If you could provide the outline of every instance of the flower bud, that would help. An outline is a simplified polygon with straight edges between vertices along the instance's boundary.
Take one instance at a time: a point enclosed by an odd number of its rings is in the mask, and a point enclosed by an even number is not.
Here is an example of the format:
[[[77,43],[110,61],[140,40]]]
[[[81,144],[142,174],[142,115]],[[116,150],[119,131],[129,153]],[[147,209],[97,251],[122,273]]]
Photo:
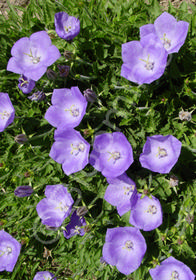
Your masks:
[[[173,175],[171,175],[169,183],[171,187],[175,187],[178,186],[179,180],[177,176]]]
[[[42,91],[38,91],[34,93],[30,96],[27,98],[30,99],[32,101],[41,101],[45,99],[45,97],[46,97],[44,92]]]
[[[14,192],[15,196],[19,197],[23,197],[30,196],[33,192],[33,188],[32,190],[31,186],[20,186],[16,188]]]
[[[92,103],[96,101],[97,97],[96,93],[94,91],[90,89],[86,89],[83,93],[84,93],[84,97],[85,97],[87,101]]]
[[[57,65],[58,69],[59,69],[59,73],[60,77],[67,77],[69,75],[70,67],[71,66],[65,65]]]
[[[25,134],[20,134],[16,136],[15,135],[14,141],[19,144],[23,144],[28,141],[28,139]]]
[[[68,51],[66,50],[63,54],[64,56],[67,60],[72,59],[73,55],[74,54],[70,51]]]
[[[46,74],[48,79],[51,80],[55,80],[57,76],[56,72],[55,72],[51,69],[47,69]]]
[[[77,217],[78,216],[85,216],[85,215],[88,211],[87,207],[86,206],[82,206],[80,207],[76,210]]]

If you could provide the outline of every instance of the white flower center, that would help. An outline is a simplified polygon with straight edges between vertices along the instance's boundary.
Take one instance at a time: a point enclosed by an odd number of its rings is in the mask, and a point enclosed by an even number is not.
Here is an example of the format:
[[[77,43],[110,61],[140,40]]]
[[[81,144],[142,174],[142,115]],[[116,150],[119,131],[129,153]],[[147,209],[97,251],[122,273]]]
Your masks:
[[[71,31],[72,27],[71,29],[71,26],[64,26],[64,28],[67,33]]]
[[[69,111],[72,116],[74,117],[78,117],[79,115],[79,108],[75,108],[74,109],[75,105],[76,104],[71,105],[70,109],[65,109],[65,111]]]
[[[1,114],[0,112],[1,118],[2,119],[6,119],[4,118],[8,119],[10,117],[10,113],[8,113],[5,109]]]
[[[171,46],[171,40],[166,37],[166,33],[163,34],[163,38],[161,38],[161,39],[163,43],[163,45],[165,49],[169,49]]]
[[[75,146],[72,144],[71,143],[71,148],[72,148],[70,153],[73,155],[77,156],[80,152],[84,152],[85,148],[85,144],[81,142]]]
[[[129,251],[133,250],[134,245],[133,247],[133,242],[129,240],[127,242],[126,240],[125,246],[122,248],[128,250]]]
[[[156,214],[157,212],[157,207],[154,205],[149,205],[148,210],[147,208],[146,212],[152,214]]]
[[[144,68],[145,67],[148,71],[152,71],[154,68],[154,63],[155,65],[154,61],[151,60],[150,62],[150,54],[149,56],[148,54],[147,59],[139,59],[144,62],[145,62]]]
[[[42,57],[37,57],[32,54],[32,51],[30,47],[30,54],[26,53],[23,53],[26,55],[30,57],[33,64],[36,64],[40,62],[40,58]]]
[[[166,157],[167,155],[168,157],[167,150],[166,149],[159,147],[158,148],[158,154],[157,152],[156,157],[159,157],[159,159],[162,158]]]
[[[60,209],[60,211],[62,211],[67,212],[69,208],[67,205],[63,205],[63,203],[61,202],[59,202],[59,206],[55,207],[55,209]]]
[[[179,279],[179,273],[177,271],[173,271],[171,275],[171,276],[170,280],[174,280]]]
[[[8,246],[7,246],[5,250],[6,251],[0,250],[0,257],[4,255],[5,253],[6,256],[12,253],[12,248]]]
[[[121,159],[120,152],[106,152],[110,154],[110,158],[109,156],[108,160],[109,162],[111,158],[112,159],[115,161],[113,163],[115,164],[118,159],[119,161],[120,157]]]
[[[130,185],[132,186],[123,186],[124,191],[124,195],[130,196],[129,195],[133,192],[134,188],[134,185]]]

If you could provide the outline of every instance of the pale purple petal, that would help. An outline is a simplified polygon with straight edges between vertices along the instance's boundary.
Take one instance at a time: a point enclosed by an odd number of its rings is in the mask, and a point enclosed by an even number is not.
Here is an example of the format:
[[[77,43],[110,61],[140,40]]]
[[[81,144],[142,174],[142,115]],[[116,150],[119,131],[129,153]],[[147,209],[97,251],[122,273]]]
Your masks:
[[[156,34],[155,27],[154,29],[154,24],[147,24],[140,27],[140,38],[141,38],[151,33],[152,33]]]
[[[33,279],[34,280],[57,280],[57,278],[53,276],[55,275],[53,274],[48,271],[40,271],[42,272],[37,272]]]
[[[6,93],[2,93],[1,91],[0,96],[0,132],[4,131],[4,130],[7,126],[13,122],[15,115],[15,110],[12,104],[8,94]]]

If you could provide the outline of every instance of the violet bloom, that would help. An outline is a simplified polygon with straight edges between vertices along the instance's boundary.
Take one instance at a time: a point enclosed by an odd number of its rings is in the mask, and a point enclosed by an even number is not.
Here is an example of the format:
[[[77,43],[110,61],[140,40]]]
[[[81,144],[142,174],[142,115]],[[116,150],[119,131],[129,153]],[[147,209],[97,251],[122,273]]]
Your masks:
[[[51,125],[60,129],[64,129],[73,128],[79,125],[82,119],[86,112],[87,102],[85,98],[80,91],[78,87],[71,87],[71,89],[66,88],[60,89],[54,89],[51,101],[52,102],[52,106],[50,106],[46,112],[45,117],[45,118]]]
[[[32,34],[30,38],[24,37],[18,40],[13,46],[11,50],[12,57],[8,60],[7,70],[15,73],[22,74],[26,77],[35,81],[39,80],[43,76],[46,71],[48,66],[52,65],[61,55],[59,51],[56,46],[52,45],[51,40],[46,31],[40,31]]]
[[[149,272],[153,280],[158,280],[156,279],[163,280],[167,279],[176,280],[194,280],[195,278],[195,276],[189,267],[184,264],[184,263],[177,260],[173,257],[171,256],[165,260],[159,265],[158,265],[154,268],[149,270]]]
[[[135,183],[136,182],[132,181],[125,173],[116,178],[108,178],[107,180],[109,184],[109,185],[106,190],[104,197],[105,200],[112,205],[117,207],[118,214],[121,216],[127,212],[131,209],[131,200],[133,193],[137,192]]]
[[[42,272],[37,272],[34,278],[32,279],[35,280],[51,280],[49,279],[53,280],[57,280],[57,278],[53,276],[55,275],[53,274],[48,271],[40,271]]]
[[[38,214],[41,219],[43,224],[50,227],[60,227],[65,219],[67,217],[68,217],[71,211],[74,201],[70,193],[68,193],[67,188],[62,185],[47,185],[46,187],[45,194],[46,198],[43,199],[37,204],[36,209]]]
[[[138,84],[142,84],[146,83],[149,84],[156,80],[162,76],[165,70],[167,62],[167,53],[163,47],[161,43],[155,34],[149,34],[143,37],[142,37],[140,41],[133,41],[126,43],[122,44],[122,56],[123,64],[121,68],[121,76],[133,82]]]
[[[147,196],[141,198],[141,194],[137,194],[137,201],[134,206],[131,210],[130,221],[129,219],[130,224],[131,224],[137,228],[141,229],[145,231],[149,231],[153,230],[158,227],[162,224],[163,217],[161,205],[158,199],[153,196],[150,198]]]
[[[15,110],[12,104],[8,94],[0,92],[0,132],[4,131],[4,130],[7,126],[13,122],[15,115]]]
[[[67,240],[68,239],[75,235],[79,235],[82,236],[85,234],[85,230],[84,227],[86,224],[85,218],[77,215],[76,211],[74,211],[71,217],[71,219],[70,223],[66,226],[66,230],[64,232],[63,230],[64,236]]]
[[[60,38],[64,39],[68,41],[72,40],[75,37],[79,34],[80,30],[80,20],[72,16],[70,16],[66,13],[64,12],[60,12],[55,14],[55,26],[56,32]]]
[[[23,197],[30,196],[33,192],[33,191],[32,187],[27,185],[28,186],[21,186],[17,187],[14,191],[15,196],[19,197]]]
[[[26,94],[30,93],[35,86],[35,81],[28,78],[23,75],[21,75],[21,76],[18,81],[19,81],[19,82],[18,86],[21,91],[25,94]]]
[[[139,229],[131,227],[119,227],[117,228],[107,229],[106,237],[104,246],[102,251],[104,260],[109,264],[117,267],[120,272],[126,275],[128,275],[137,269],[140,265],[145,254],[147,247],[145,240],[141,233],[140,233]]]
[[[67,175],[77,172],[83,169],[88,163],[88,157],[90,148],[90,144],[83,138],[79,132],[73,129],[68,129],[66,130],[56,130],[54,136],[55,141],[52,147],[49,155],[52,159],[61,164],[64,172]]]
[[[155,136],[148,137],[146,142],[143,148],[143,153],[141,154],[139,159],[142,166],[143,167],[148,169],[154,172],[163,173],[161,174],[169,173],[172,168],[176,163],[179,157],[181,150],[181,143],[178,139],[171,135],[164,136],[160,135],[153,135]]]
[[[112,133],[106,133],[96,136],[94,141],[93,150],[90,156],[89,162],[97,170],[102,172],[103,176],[110,178],[114,178],[119,176],[125,172],[133,162],[133,154],[131,145],[126,138],[123,133],[119,132]]]
[[[184,21],[178,21],[170,14],[166,12],[164,12],[155,20],[154,24],[148,24],[141,27],[140,28],[140,37],[142,38],[147,35],[151,33],[155,34],[160,40],[166,50],[168,54],[178,52],[181,47],[184,43],[188,32],[189,23]]]
[[[9,272],[12,272],[14,268],[21,250],[21,244],[14,238],[9,234],[3,230],[1,230],[0,233],[0,271],[4,271],[5,270]]]

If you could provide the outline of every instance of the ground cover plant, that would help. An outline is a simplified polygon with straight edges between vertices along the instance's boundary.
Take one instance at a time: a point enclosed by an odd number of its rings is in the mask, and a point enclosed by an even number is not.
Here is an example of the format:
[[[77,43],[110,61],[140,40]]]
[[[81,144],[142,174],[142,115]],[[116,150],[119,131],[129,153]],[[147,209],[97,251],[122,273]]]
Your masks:
[[[180,279],[195,280],[195,239],[194,218],[196,199],[195,166],[196,138],[195,130],[196,60],[196,6],[183,2],[178,9],[169,4],[168,11],[163,13],[158,1],[107,1],[31,0],[26,8],[9,5],[8,18],[0,16],[0,60],[0,202],[0,279],[106,279],[131,279],[137,280]],[[20,9],[22,16],[17,16]]]

